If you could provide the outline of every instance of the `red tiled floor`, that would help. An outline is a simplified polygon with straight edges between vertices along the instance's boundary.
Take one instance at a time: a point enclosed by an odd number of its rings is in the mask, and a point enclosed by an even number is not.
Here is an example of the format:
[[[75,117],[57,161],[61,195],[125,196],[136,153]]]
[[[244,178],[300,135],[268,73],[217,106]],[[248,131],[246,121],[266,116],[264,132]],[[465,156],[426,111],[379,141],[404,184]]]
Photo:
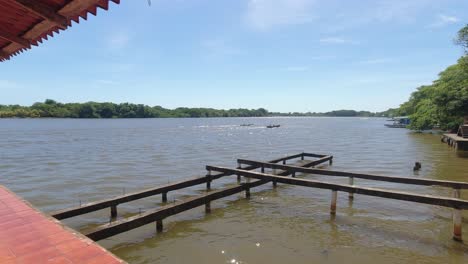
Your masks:
[[[100,246],[84,236],[65,227],[58,221],[39,212],[30,205],[2,186],[0,186],[0,263],[4,264],[13,263],[18,264],[61,263],[65,264],[70,263],[97,263],[101,264],[112,263],[125,263]]]

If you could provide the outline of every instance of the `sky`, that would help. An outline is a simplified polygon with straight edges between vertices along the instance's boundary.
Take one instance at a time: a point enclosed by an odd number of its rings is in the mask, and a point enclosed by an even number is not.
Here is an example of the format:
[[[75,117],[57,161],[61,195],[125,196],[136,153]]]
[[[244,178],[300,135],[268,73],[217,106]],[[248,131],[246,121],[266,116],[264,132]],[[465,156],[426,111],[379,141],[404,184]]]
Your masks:
[[[63,102],[127,102],[162,106],[168,108],[184,107],[241,108],[265,108],[271,111],[290,112],[321,112],[343,109],[382,111],[403,103],[418,86],[429,84],[448,66],[455,64],[463,50],[452,42],[458,30],[468,23],[468,0],[234,0],[149,0],[122,0],[120,5],[111,3],[108,11],[99,10],[96,17],[90,15],[87,21],[83,20],[45,42],[41,45],[0,64],[0,104],[13,104],[30,105],[48,98]]]

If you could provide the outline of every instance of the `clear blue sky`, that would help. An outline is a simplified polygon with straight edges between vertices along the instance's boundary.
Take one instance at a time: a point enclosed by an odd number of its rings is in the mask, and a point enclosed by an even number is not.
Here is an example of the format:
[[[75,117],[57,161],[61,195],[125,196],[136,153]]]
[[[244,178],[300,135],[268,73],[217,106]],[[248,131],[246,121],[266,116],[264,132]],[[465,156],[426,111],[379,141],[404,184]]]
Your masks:
[[[20,104],[27,105],[50,98],[63,102],[101,101],[142,103],[172,108],[180,106],[226,108],[266,108],[272,111],[326,111],[338,109],[349,109],[379,111],[396,106],[405,101],[416,87],[431,83],[444,68],[455,63],[462,54],[461,48],[454,45],[453,40],[458,30],[468,22],[468,0],[375,0],[369,1],[309,0],[153,0],[149,7],[147,0],[123,0],[120,5],[111,4],[109,11],[98,10],[98,15],[80,23],[5,63],[0,63],[0,104]]]

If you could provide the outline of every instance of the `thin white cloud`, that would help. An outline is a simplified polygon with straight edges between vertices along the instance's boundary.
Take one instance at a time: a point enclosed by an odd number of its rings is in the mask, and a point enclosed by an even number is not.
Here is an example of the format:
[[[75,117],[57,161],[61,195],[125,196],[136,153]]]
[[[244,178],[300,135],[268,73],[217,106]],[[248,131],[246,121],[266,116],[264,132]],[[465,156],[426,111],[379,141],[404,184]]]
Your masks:
[[[460,21],[460,19],[454,16],[450,16],[442,14],[439,14],[433,23],[428,26],[431,28],[438,28],[443,27],[447,25],[454,24]]]
[[[371,59],[360,61],[359,60],[359,64],[383,64],[390,63],[395,61],[395,59],[391,58],[379,58],[375,59]]]
[[[95,84],[106,85],[114,85],[118,84],[118,82],[111,80],[103,79],[99,79],[95,81],[97,83]]]
[[[16,88],[20,85],[18,83],[13,81],[4,79],[0,79],[0,89],[11,89]]]
[[[308,70],[308,67],[304,66],[291,66],[284,68],[285,71],[292,72],[303,72]]]
[[[324,25],[329,31],[334,32],[355,28],[377,23],[392,23],[403,24],[414,23],[422,16],[426,17],[433,10],[437,10],[444,6],[444,1],[430,0],[389,0],[367,1],[358,2],[352,1],[345,1],[341,2],[329,0],[336,4],[334,9],[335,16],[328,19],[325,16],[326,25]],[[320,10],[321,13],[329,12],[332,10],[327,10],[327,3],[323,1],[323,6],[325,10]]]
[[[316,18],[312,14],[312,8],[315,1],[313,0],[249,0],[248,2],[246,18],[248,25],[254,29],[264,31],[278,26],[304,24],[312,21]]]
[[[211,39],[207,39],[200,42],[201,47],[207,51],[209,56],[217,56],[215,57],[230,55],[237,55],[242,53],[242,50],[231,45],[227,40],[220,38],[215,38]]]
[[[128,31],[123,30],[121,31],[115,32],[110,35],[107,41],[108,47],[113,50],[119,50],[123,49],[129,44],[130,40],[130,35],[128,32]]]
[[[328,37],[319,39],[320,44],[321,43],[328,44],[357,44],[357,42],[352,40],[339,37]]]

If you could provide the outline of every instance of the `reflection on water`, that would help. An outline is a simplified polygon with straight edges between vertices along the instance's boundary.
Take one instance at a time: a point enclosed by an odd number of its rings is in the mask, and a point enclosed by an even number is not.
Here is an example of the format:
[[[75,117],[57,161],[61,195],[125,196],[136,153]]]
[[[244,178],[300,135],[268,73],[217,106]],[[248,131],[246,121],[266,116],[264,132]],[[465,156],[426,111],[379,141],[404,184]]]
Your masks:
[[[55,120],[0,120],[0,183],[12,189],[44,211],[50,211],[76,205],[190,177],[205,175],[204,165],[236,166],[235,158],[265,160],[304,151],[334,155],[333,169],[414,177],[468,181],[468,154],[448,148],[436,135],[411,133],[404,129],[390,129],[383,126],[384,119],[332,118],[221,118],[211,119]],[[338,263],[468,263],[468,245],[451,241],[451,211],[446,208],[357,195],[351,203],[344,192],[339,194],[337,216],[331,220],[329,213],[330,191],[281,185],[273,191],[270,184],[256,188],[249,201],[240,194],[212,203],[212,214],[204,215],[202,207],[165,219],[165,232],[155,235],[155,225],[148,225],[103,241],[103,245],[122,258],[132,263]],[[356,180],[357,185],[393,189],[427,194],[450,195],[450,189]],[[69,225],[80,230],[89,229],[108,220],[108,211],[104,210],[64,221]],[[119,217],[132,215],[160,205],[161,197],[152,197],[146,199],[119,206]],[[201,186],[169,193],[169,203],[204,191]],[[308,178],[347,183],[347,179],[322,176],[303,175]],[[236,181],[234,177],[214,181],[213,188],[219,188]],[[414,173],[412,168],[415,161],[422,162],[422,170]],[[282,125],[276,129],[265,129],[271,123]],[[254,123],[252,127],[239,127],[244,123]],[[464,191],[461,196],[468,200],[468,194]],[[464,236],[468,238],[466,222]]]

